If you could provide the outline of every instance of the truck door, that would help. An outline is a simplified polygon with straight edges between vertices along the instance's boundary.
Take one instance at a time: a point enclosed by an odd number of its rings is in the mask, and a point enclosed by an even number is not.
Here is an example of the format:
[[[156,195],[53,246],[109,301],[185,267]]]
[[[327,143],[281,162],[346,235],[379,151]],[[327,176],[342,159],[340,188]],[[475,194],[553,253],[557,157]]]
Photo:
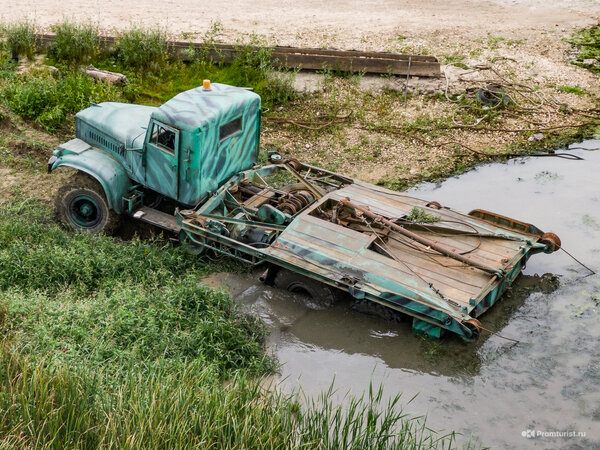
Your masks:
[[[178,173],[179,131],[173,128],[158,122],[152,120],[151,125],[151,133],[148,134],[145,155],[145,182],[146,186],[162,194],[177,200],[178,192]]]

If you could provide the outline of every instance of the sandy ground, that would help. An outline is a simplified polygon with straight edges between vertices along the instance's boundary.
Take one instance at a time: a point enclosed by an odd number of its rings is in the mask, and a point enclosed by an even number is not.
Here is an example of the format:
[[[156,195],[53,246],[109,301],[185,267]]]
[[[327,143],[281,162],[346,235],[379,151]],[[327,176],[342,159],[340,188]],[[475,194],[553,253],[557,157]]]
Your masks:
[[[345,87],[335,90],[341,97],[358,99],[349,103],[346,108],[353,112],[362,110],[376,122],[391,111],[390,123],[396,125],[430,115],[437,117],[453,117],[461,110],[450,102],[431,101],[431,96],[473,91],[490,83],[512,84],[538,90],[522,106],[530,108],[528,117],[503,121],[501,126],[509,128],[559,126],[582,118],[562,116],[558,110],[561,105],[585,111],[595,107],[594,96],[600,95],[598,77],[588,70],[570,64],[573,49],[565,40],[579,29],[600,22],[600,0],[364,0],[295,1],[285,0],[232,0],[211,4],[197,0],[166,0],[160,3],[144,0],[126,2],[113,0],[0,0],[0,21],[33,20],[39,28],[49,30],[53,24],[66,20],[95,22],[104,33],[111,34],[133,26],[162,27],[172,38],[202,41],[208,36],[216,41],[231,43],[256,33],[269,44],[430,54],[438,57],[441,62],[444,76],[437,79],[411,79],[408,92],[418,94],[404,104],[401,100],[369,110],[366,98]],[[262,143],[314,163],[327,164],[334,158],[335,169],[372,182],[377,182],[385,178],[413,178],[433,167],[446,165],[453,157],[450,145],[425,148],[423,142],[369,134],[352,127],[346,128],[341,135],[304,136],[281,127],[265,126]],[[474,133],[455,131],[449,137],[478,151],[501,151],[509,145],[518,145],[526,137],[502,133]],[[369,76],[360,79],[360,90],[382,91],[392,89],[404,92],[404,78]],[[296,87],[322,89],[323,80],[312,72],[297,74]],[[306,105],[303,118],[316,117],[322,108],[320,100],[331,103],[338,101],[330,93]],[[585,90],[589,95],[580,96],[560,91],[560,86],[576,86]],[[302,104],[289,109],[292,115],[301,113]],[[464,70],[452,64],[459,63],[472,69]],[[360,154],[352,155],[355,148],[360,149]]]
[[[106,0],[2,0],[0,7],[0,20],[11,21],[27,17],[44,28],[64,19],[91,20],[107,31],[126,28],[132,25],[161,26],[173,35],[202,36],[216,21],[222,25],[221,37],[230,39],[238,33],[246,34],[254,33],[266,36],[272,41],[280,44],[328,46],[349,48],[386,50],[395,45],[398,36],[418,37],[425,40],[440,38],[455,41],[462,39],[470,40],[490,34],[518,38],[528,37],[535,31],[569,32],[574,28],[593,24],[600,16],[600,3],[596,0],[552,1],[530,0],[503,0],[489,1],[467,0],[341,0],[317,1],[265,0],[260,2],[249,0],[233,0],[210,3],[198,0],[166,0],[160,3],[150,0],[124,1]]]
[[[218,7],[199,0],[165,0],[159,4],[151,0],[121,1],[111,0],[1,0],[0,5],[0,22],[18,21],[26,18],[35,22],[40,29],[51,30],[52,25],[65,20],[90,21],[98,25],[103,33],[113,34],[133,26],[162,27],[172,38],[201,41],[207,38],[229,43],[247,39],[254,33],[272,45],[281,45],[382,51],[436,55],[442,63],[456,61],[456,56],[462,57],[461,61],[470,65],[488,63],[490,59],[509,58],[517,61],[527,73],[522,77],[539,83],[576,84],[593,91],[593,78],[568,68],[568,46],[563,41],[577,30],[600,21],[600,0],[366,0],[293,1],[289,0],[233,0],[218,2]],[[303,80],[301,75],[300,86],[305,86],[311,80]],[[440,85],[434,85],[434,91],[439,91]],[[421,93],[429,93],[426,86]]]

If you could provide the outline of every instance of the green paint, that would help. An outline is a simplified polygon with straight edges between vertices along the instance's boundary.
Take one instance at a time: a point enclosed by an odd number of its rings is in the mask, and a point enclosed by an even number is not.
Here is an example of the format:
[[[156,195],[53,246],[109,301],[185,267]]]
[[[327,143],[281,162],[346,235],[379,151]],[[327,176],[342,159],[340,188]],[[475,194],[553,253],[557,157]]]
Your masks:
[[[61,145],[54,153],[58,160],[51,167],[70,166],[94,176],[102,185],[107,195],[109,206],[117,212],[122,212],[121,200],[132,185],[142,185],[186,205],[195,205],[230,178],[234,174],[252,167],[257,160],[260,126],[260,97],[254,93],[244,89],[213,83],[210,90],[196,88],[179,94],[158,108],[154,107],[107,102],[91,106],[76,114],[76,139]],[[173,134],[173,144],[170,149],[153,141],[153,127],[159,127]]]
[[[413,322],[412,331],[416,334],[438,339],[441,338],[444,333],[444,329],[414,317]]]

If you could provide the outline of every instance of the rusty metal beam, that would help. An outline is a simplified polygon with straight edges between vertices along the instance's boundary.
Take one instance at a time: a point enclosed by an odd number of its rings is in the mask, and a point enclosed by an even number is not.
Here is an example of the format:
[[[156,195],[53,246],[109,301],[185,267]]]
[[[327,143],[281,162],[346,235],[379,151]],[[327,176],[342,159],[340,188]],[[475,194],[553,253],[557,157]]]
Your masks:
[[[381,223],[399,233],[421,244],[431,248],[444,255],[468,265],[493,274],[503,274],[500,269],[474,261],[454,251],[412,232],[380,215],[373,213],[365,206],[354,203],[348,199],[343,199],[339,202],[344,206],[350,207],[376,222]]]
[[[439,77],[441,74],[439,61],[434,56],[397,54],[385,52],[367,52],[352,50],[346,51],[330,49],[304,48],[281,46],[273,46],[270,54],[272,62],[276,67],[292,69],[313,70],[331,69],[343,71],[351,71],[368,73],[398,75],[405,76]],[[179,41],[169,41],[168,47],[171,54],[185,61],[189,58],[189,51],[191,47],[206,58],[216,62],[232,62],[241,51],[259,51],[261,47],[249,46],[241,46],[226,44],[210,44]],[[109,49],[115,45],[116,38],[111,36],[100,36],[100,42],[102,49]],[[54,39],[54,35],[48,34],[40,34],[36,36],[42,47],[49,47]]]

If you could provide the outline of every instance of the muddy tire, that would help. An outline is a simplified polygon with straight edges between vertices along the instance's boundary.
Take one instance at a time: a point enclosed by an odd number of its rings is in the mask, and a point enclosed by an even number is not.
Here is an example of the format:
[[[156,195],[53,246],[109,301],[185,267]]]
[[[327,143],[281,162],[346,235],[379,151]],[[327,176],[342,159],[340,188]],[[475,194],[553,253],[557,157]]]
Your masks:
[[[92,177],[82,172],[78,172],[70,179],[68,183],[59,189],[55,198],[55,208],[58,220],[68,227],[77,232],[86,233],[100,233],[111,234],[119,224],[119,215],[109,208],[102,186]]]
[[[482,104],[487,105],[494,107],[500,105],[508,105],[512,99],[506,94],[506,92],[502,86],[492,85],[487,86],[487,87],[479,89],[477,93],[477,98]]]
[[[339,301],[342,293],[337,289],[320,282],[285,269],[280,269],[277,273],[274,280],[275,287],[286,290],[293,293],[301,295],[309,299],[308,306],[314,309],[325,309],[330,307]]]
[[[368,315],[379,317],[387,321],[400,323],[408,320],[409,317],[397,311],[373,301],[363,299],[354,301],[351,308],[355,311]]]

